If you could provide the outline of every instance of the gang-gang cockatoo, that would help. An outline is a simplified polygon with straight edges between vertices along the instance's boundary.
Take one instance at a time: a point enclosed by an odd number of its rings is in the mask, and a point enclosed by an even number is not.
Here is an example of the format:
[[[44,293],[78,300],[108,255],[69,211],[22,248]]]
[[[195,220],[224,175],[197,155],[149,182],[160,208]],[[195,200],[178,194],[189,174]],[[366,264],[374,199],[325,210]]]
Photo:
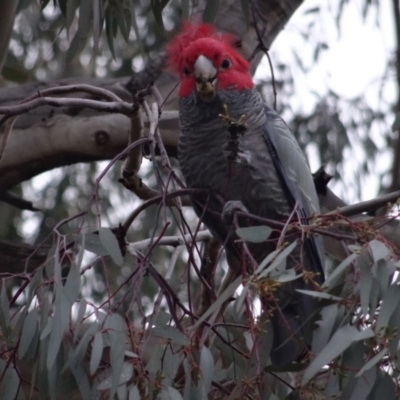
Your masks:
[[[178,149],[178,156],[182,172],[188,187],[208,189],[208,194],[203,196],[192,194],[191,198],[196,213],[216,238],[225,246],[228,256],[242,263],[245,258],[232,228],[232,219],[226,216],[238,209],[275,221],[286,222],[290,216],[306,226],[313,215],[319,213],[319,205],[310,170],[304,155],[296,140],[282,119],[264,103],[259,93],[255,90],[249,70],[250,64],[236,50],[231,36],[217,32],[213,26],[202,24],[197,25],[185,23],[181,32],[169,44],[167,48],[169,67],[180,76],[180,121],[181,133]],[[299,240],[299,244],[287,259],[286,268],[295,270],[300,277],[290,282],[274,285],[273,298],[260,295],[264,310],[270,321],[273,338],[271,355],[272,365],[283,366],[302,357],[310,344],[303,325],[318,308],[318,302],[311,296],[299,293],[296,289],[313,289],[323,282],[324,249],[321,238],[292,231],[287,241]],[[248,244],[252,256],[258,264],[276,248],[280,233],[275,232],[262,244]]]

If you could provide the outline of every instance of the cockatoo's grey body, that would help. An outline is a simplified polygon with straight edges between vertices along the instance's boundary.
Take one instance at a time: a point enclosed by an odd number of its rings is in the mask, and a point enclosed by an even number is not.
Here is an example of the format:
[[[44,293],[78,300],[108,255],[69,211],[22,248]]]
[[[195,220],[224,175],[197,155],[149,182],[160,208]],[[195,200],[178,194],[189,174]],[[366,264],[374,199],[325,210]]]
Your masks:
[[[211,25],[201,24],[197,26],[186,23],[181,34],[176,36],[168,46],[169,65],[180,77],[180,120],[182,133],[179,141],[178,155],[182,171],[188,187],[209,189],[207,196],[192,197],[195,211],[218,240],[224,244],[229,256],[241,260],[241,247],[234,242],[236,238],[232,231],[232,224],[223,212],[233,203],[258,216],[284,222],[293,214],[306,226],[313,214],[319,212],[318,202],[311,174],[304,155],[294,137],[279,116],[264,104],[258,92],[254,88],[249,70],[250,65],[235,49],[233,39],[228,35],[219,34]],[[304,277],[278,286],[272,295],[277,300],[261,298],[265,310],[264,314],[273,326],[273,344],[271,358],[273,365],[284,365],[299,358],[309,344],[303,324],[318,309],[318,303],[312,297],[300,294],[296,289],[313,289],[311,282],[321,283],[323,279],[324,251],[321,239],[316,236],[290,232],[292,241],[299,239],[301,243],[287,259],[287,267],[304,273]],[[276,247],[278,236],[261,244],[249,244],[251,255],[259,263]],[[243,121],[243,117],[247,127],[241,137],[232,139],[232,132],[228,133],[228,121]]]
[[[210,188],[210,197],[203,197],[202,202],[208,204],[205,211],[193,197],[196,212],[217,239],[222,243],[226,243],[227,251],[240,258],[240,248],[233,243],[234,237],[227,241],[228,233],[232,231],[220,216],[226,203],[233,200],[240,201],[250,213],[263,217],[284,222],[296,206],[298,215],[305,218],[319,212],[318,201],[309,168],[303,153],[295,139],[281,118],[263,103],[258,93],[252,89],[238,92],[227,90],[219,91],[217,96],[210,102],[203,102],[196,93],[180,100],[180,117],[182,134],[180,139],[178,152],[181,169],[189,188]],[[280,310],[272,313],[272,319],[274,327],[274,346],[276,353],[272,351],[271,355],[274,365],[282,365],[297,359],[304,350],[304,344],[299,346],[299,339],[287,340],[292,335],[302,336],[299,328],[315,311],[317,304],[311,297],[297,293],[294,289],[312,289],[302,278],[282,286],[277,294]],[[289,260],[288,267],[297,267],[299,271],[303,268],[318,274],[314,279],[321,282],[323,278],[322,266],[324,261],[323,247],[320,238],[309,237],[293,254],[293,258]],[[235,161],[228,160],[224,151],[228,135],[227,124],[221,116],[226,111],[222,105],[226,105],[230,117],[239,120],[242,115],[246,116],[247,129],[240,139],[238,156]],[[249,245],[252,253],[257,262],[261,262],[274,248],[274,244],[270,242],[259,245]]]

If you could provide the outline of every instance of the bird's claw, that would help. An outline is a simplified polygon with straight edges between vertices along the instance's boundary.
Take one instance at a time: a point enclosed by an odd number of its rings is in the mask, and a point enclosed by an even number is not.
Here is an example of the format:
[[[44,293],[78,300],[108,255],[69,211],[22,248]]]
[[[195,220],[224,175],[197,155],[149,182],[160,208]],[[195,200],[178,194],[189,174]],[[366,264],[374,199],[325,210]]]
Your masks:
[[[227,105],[225,104],[223,105],[224,113],[220,114],[219,115],[219,116],[223,121],[227,123],[228,126],[227,129],[232,139],[236,139],[244,134],[248,128],[247,123],[246,125],[247,119],[246,115],[241,115],[239,119],[237,120],[230,116],[228,110]]]
[[[248,211],[241,201],[236,200],[232,200],[225,203],[225,204],[222,211],[222,219],[225,224],[229,226],[233,224],[234,220],[234,216],[235,212],[243,212],[248,213]]]
[[[224,113],[218,115],[223,121],[227,123],[227,129],[228,133],[226,142],[223,146],[223,151],[225,156],[229,161],[234,162],[238,162],[238,156],[240,151],[239,147],[240,143],[240,137],[245,133],[248,128],[246,124],[247,117],[243,114],[237,121],[229,115],[227,105],[223,104]]]

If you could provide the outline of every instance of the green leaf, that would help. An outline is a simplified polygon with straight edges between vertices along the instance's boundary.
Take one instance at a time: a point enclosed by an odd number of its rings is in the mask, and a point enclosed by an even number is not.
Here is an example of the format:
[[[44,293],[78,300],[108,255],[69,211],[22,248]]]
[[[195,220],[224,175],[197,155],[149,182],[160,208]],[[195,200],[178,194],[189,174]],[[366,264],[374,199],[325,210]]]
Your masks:
[[[210,351],[207,347],[203,346],[201,351],[200,362],[200,369],[202,377],[199,387],[200,391],[198,398],[208,400],[208,393],[210,389],[214,373],[214,362],[213,357]]]
[[[80,339],[79,343],[72,352],[67,360],[63,370],[65,371],[68,368],[72,368],[73,366],[77,367],[81,364],[83,360],[86,355],[87,348],[89,343],[99,328],[97,322],[93,322],[89,327]]]
[[[74,336],[74,341],[76,341],[79,330],[79,328],[85,315],[86,310],[87,306],[87,302],[85,299],[81,299],[79,303],[79,307],[77,316],[76,320]]]
[[[91,28],[92,8],[92,1],[82,1],[79,8],[79,16],[78,29],[68,49],[66,57],[66,62],[69,63],[74,59],[76,55],[80,54],[83,49],[85,48],[89,32]]]
[[[334,333],[331,339],[328,343],[309,365],[304,374],[302,381],[302,385],[308,384],[309,380],[313,378],[315,374],[319,372],[322,367],[329,363],[338,356],[351,345],[353,341],[355,341],[359,332],[355,327],[351,326],[344,326]]]
[[[162,12],[166,5],[168,4],[169,0],[151,0],[151,6],[156,24],[161,33],[165,32],[164,31],[164,27],[162,15]]]
[[[278,248],[270,253],[259,265],[256,270],[254,274],[257,274],[263,270],[267,265],[271,263],[274,258],[279,254],[282,249],[280,248]]]
[[[35,271],[35,272],[28,286],[28,293],[26,301],[27,306],[29,306],[30,305],[32,300],[36,293],[36,287],[41,285],[42,281],[42,274],[43,270],[44,269],[40,268]]]
[[[383,400],[381,399],[390,400],[398,400],[398,396],[396,393],[397,389],[395,385],[392,377],[386,373],[379,371],[377,375],[376,380],[371,392],[366,400]]]
[[[77,322],[81,322],[83,318],[85,315],[87,305],[87,301],[84,299],[83,299],[79,302],[79,306],[78,315],[76,319]]]
[[[103,28],[104,22],[104,5],[102,0],[93,0],[93,53],[93,58],[95,58],[98,52],[101,34]]]
[[[400,327],[400,307],[398,307],[392,315],[389,321],[388,325],[392,332],[394,331],[395,333],[392,337],[389,342],[388,349],[392,357],[395,357],[398,347],[399,347],[400,331],[398,328]]]
[[[253,243],[261,243],[266,241],[272,232],[272,229],[268,226],[262,225],[260,226],[254,226],[250,227],[238,228],[236,229],[236,233],[240,238]]]
[[[108,7],[106,8],[105,17],[106,35],[108,46],[112,55],[114,59],[116,59],[114,45],[114,37],[116,36],[117,30],[117,22],[115,17],[113,11],[112,7]]]
[[[100,256],[103,256],[108,255],[108,252],[101,243],[99,235],[89,232],[91,233],[84,233],[85,239],[83,242],[79,235],[76,240],[81,240],[81,241],[84,245],[85,250],[91,252]]]
[[[127,382],[132,378],[134,370],[133,371],[133,366],[131,362],[124,362],[121,374],[119,380],[119,385],[123,384]]]
[[[319,326],[314,331],[312,341],[312,353],[316,354],[320,353],[329,340],[335,323],[336,317],[338,313],[338,304],[333,304],[322,308],[321,313],[321,319],[315,323]]]
[[[356,377],[360,377],[364,372],[368,370],[374,366],[388,353],[388,349],[386,348],[385,348],[377,354],[368,361],[359,371],[356,375]]]
[[[184,400],[190,400],[191,396],[192,378],[192,368],[190,360],[189,362],[189,357],[186,357],[183,362],[183,366],[185,375],[185,384],[183,393],[184,397]]]
[[[218,11],[219,5],[219,0],[207,0],[206,3],[202,18],[205,23],[213,23],[216,17]]]
[[[247,286],[244,286],[240,294],[236,300],[235,303],[234,308],[236,312],[237,313],[239,314],[246,298],[246,296],[249,290],[249,286],[245,285]]]
[[[115,236],[110,229],[106,228],[99,228],[99,237],[101,243],[113,260],[118,266],[123,266],[123,257],[117,240]]]
[[[167,387],[163,387],[160,394],[160,400],[182,400],[182,396],[181,395],[175,388],[169,386]]]
[[[359,283],[360,293],[360,297],[361,309],[364,315],[367,315],[368,313],[370,299],[370,295],[372,286],[372,277],[370,267],[370,263],[362,262],[360,265],[360,259],[358,263],[360,270],[360,279]]]
[[[357,400],[360,399],[366,399],[373,387],[376,379],[377,373],[377,368],[371,368],[365,372],[362,377],[356,378],[356,385],[352,393],[351,399]]]
[[[70,314],[71,306],[67,297],[66,297],[64,293],[62,295],[57,297],[55,305],[54,315],[51,321],[51,330],[48,347],[47,358],[46,365],[48,370],[51,370],[55,361],[65,332],[69,325],[69,318]]]
[[[400,295],[400,288],[396,285],[391,285],[388,289],[384,295],[383,298],[376,324],[376,332],[380,332],[384,328],[388,326],[389,320],[393,313],[399,305]]]
[[[20,380],[17,373],[14,368],[9,365],[7,366],[5,360],[0,360],[0,374],[1,378],[0,385],[0,399],[5,399],[3,400],[9,399],[11,400],[16,398],[20,384]],[[5,367],[6,369],[4,373]]]
[[[379,281],[374,277],[372,277],[372,281],[370,297],[369,299],[370,309],[369,311],[370,315],[374,315],[375,312],[378,305],[379,299]]]
[[[162,326],[156,326],[149,329],[149,334],[160,337],[173,343],[180,345],[185,346],[189,345],[190,341],[188,337],[182,332],[176,328],[168,325]]]
[[[44,339],[51,333],[52,329],[52,320],[53,319],[49,318],[46,323],[44,327],[41,332],[40,336],[40,340],[42,340]]]
[[[257,275],[257,279],[259,279],[265,277],[270,274],[273,270],[279,268],[283,270],[282,265],[286,268],[286,259],[288,255],[292,252],[297,245],[297,241],[294,241],[288,246],[279,252],[279,253],[276,257],[272,262],[270,266]],[[258,271],[259,267],[257,270]]]
[[[398,112],[395,116],[394,123],[393,121],[392,127],[392,131],[394,132],[400,129],[400,112]]]
[[[131,17],[130,12],[128,9],[124,8],[121,2],[117,1],[115,3],[116,7],[115,8],[115,15],[118,26],[122,36],[127,43],[129,39],[129,35],[131,24]]]
[[[390,254],[390,252],[386,245],[381,242],[377,240],[373,240],[368,243],[372,255],[375,262],[377,262],[382,259],[386,259]]]
[[[354,340],[358,341],[361,340],[365,340],[375,336],[375,335],[371,328],[368,328],[361,331],[360,331],[354,336]]]
[[[129,388],[129,395],[128,400],[141,400],[139,391],[136,385],[135,385]]]
[[[76,11],[80,3],[80,0],[68,0],[66,3],[66,22],[65,22],[67,33],[68,33],[76,14]]]
[[[303,273],[301,273],[297,275],[296,274],[294,270],[289,270],[288,272],[280,275],[275,278],[276,281],[282,283],[290,282],[300,278],[303,276]]]
[[[38,327],[37,308],[34,308],[29,312],[24,321],[24,323],[18,349],[18,356],[21,360],[24,357],[27,351],[30,347],[33,339]]]
[[[344,272],[344,270],[359,256],[356,254],[352,254],[349,256],[339,264],[339,266],[334,269],[332,273],[328,276],[322,286],[322,288],[327,288],[329,287],[331,283],[335,283],[336,279],[340,276],[340,274]]]
[[[93,396],[92,397],[92,393],[90,389],[90,385],[88,377],[85,370],[83,362],[78,364],[71,364],[70,368],[73,375],[81,393],[82,397],[82,399],[88,399],[97,398]]]
[[[297,291],[303,294],[309,295],[313,297],[330,300],[337,301],[341,301],[344,300],[340,297],[332,295],[328,293],[323,292],[319,292],[308,290],[297,289]]]
[[[68,274],[67,280],[64,287],[63,294],[69,301],[69,304],[72,306],[77,299],[80,293],[81,282],[80,275],[80,270],[77,264],[71,263],[70,270]]]
[[[112,379],[112,385],[110,391],[110,398],[113,398],[116,392],[122,372],[124,363],[124,356],[126,344],[126,324],[124,320],[119,314],[113,314],[107,318],[105,325],[109,339],[110,349],[110,356]]]
[[[99,330],[95,335],[92,346],[92,351],[90,361],[90,373],[92,376],[96,372],[98,367],[100,363],[103,352],[103,341],[102,334]]]
[[[131,12],[130,12],[132,19],[131,23],[135,34],[135,38],[136,44],[138,47],[143,58],[147,57],[146,56],[144,49],[143,43],[141,38],[138,25],[136,20],[135,9],[132,3],[131,4]]]
[[[117,389],[117,398],[120,400],[126,400],[128,392],[127,389],[127,385],[125,384],[120,384]]]
[[[219,310],[223,303],[231,297],[235,292],[239,286],[242,282],[242,277],[240,276],[225,289],[213,303],[196,322],[190,329],[192,331],[196,330],[207,318],[217,310]]]

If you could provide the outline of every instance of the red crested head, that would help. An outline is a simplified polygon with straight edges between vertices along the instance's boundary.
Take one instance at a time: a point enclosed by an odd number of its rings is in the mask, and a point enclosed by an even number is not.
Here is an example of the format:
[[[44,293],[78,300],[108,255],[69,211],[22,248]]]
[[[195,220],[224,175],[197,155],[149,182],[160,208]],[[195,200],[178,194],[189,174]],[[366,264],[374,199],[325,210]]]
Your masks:
[[[209,97],[214,94],[217,89],[233,89],[240,90],[251,89],[253,85],[249,70],[250,66],[249,62],[242,57],[234,48],[234,40],[230,35],[218,33],[213,26],[205,24],[196,25],[186,22],[183,26],[182,32],[175,37],[167,46],[168,62],[169,68],[180,76],[181,84],[179,94],[182,98],[191,94],[196,89],[204,98]]]

